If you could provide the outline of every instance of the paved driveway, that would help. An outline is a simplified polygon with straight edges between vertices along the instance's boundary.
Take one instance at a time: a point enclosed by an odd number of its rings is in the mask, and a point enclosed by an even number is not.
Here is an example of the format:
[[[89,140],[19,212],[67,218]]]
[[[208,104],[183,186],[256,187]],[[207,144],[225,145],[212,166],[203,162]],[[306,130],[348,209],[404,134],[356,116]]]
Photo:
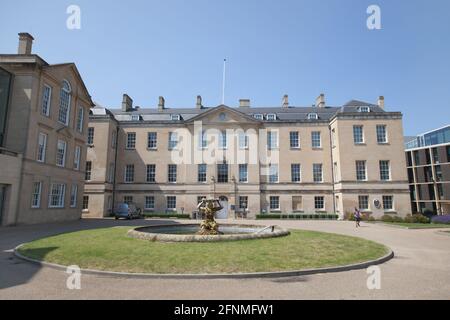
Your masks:
[[[121,225],[142,225],[144,221],[118,222],[111,220],[83,220],[70,223],[20,227],[14,228],[0,228],[0,299],[193,299],[197,300],[208,299],[226,300],[231,299],[450,299],[450,237],[444,234],[439,234],[434,230],[409,230],[379,225],[364,224],[362,229],[356,230],[351,222],[327,222],[275,221],[255,222],[268,225],[275,224],[296,229],[315,230],[356,236],[380,242],[392,248],[397,255],[394,259],[381,266],[382,290],[368,290],[366,284],[368,275],[365,270],[277,279],[221,280],[175,280],[114,278],[104,276],[82,275],[82,290],[72,291],[66,288],[67,274],[61,271],[37,266],[20,260],[14,257],[10,250],[20,244],[53,234],[91,228],[100,228]],[[151,220],[144,224],[179,223],[182,221],[165,221]]]

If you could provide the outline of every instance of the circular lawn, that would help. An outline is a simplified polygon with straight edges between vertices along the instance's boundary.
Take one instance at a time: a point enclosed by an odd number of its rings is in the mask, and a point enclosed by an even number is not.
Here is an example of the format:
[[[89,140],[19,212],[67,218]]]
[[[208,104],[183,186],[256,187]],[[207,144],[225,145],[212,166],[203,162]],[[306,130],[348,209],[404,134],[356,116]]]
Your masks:
[[[112,228],[89,230],[59,235],[34,241],[19,248],[19,254],[29,258],[66,266],[76,265],[83,269],[119,272],[159,274],[219,274],[269,272],[280,272],[319,268],[334,267],[364,262],[380,258],[389,253],[389,248],[368,240],[341,235],[310,231],[292,230],[290,236],[279,238],[217,243],[163,243],[134,239],[126,236],[131,227],[116,227]]]

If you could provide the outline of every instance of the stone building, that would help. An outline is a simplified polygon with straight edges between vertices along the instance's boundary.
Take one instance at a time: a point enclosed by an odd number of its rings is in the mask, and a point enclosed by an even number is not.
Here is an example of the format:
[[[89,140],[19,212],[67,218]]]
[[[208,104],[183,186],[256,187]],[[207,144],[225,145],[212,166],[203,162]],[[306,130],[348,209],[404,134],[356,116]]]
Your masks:
[[[353,100],[342,106],[328,106],[322,93],[312,107],[296,107],[289,105],[288,96],[284,96],[280,106],[270,108],[252,107],[249,100],[240,100],[237,107],[222,106],[204,107],[200,95],[193,108],[168,108],[164,98],[160,97],[158,106],[151,108],[134,107],[131,97],[124,95],[121,109],[96,106],[90,110],[86,181],[83,207],[85,216],[102,217],[109,215],[117,202],[132,202],[147,212],[161,214],[192,213],[202,197],[219,197],[225,207],[218,218],[231,218],[245,210],[249,219],[259,214],[314,214],[337,213],[342,218],[356,207],[376,217],[388,214],[403,216],[411,213],[408,182],[403,143],[402,113],[385,111],[383,96],[374,104]]]
[[[89,110],[94,104],[74,63],[50,64],[32,52],[33,37],[27,33],[20,33],[18,54],[0,54],[0,225],[28,224],[81,219],[81,200],[84,188],[84,177],[86,158],[86,145]]]

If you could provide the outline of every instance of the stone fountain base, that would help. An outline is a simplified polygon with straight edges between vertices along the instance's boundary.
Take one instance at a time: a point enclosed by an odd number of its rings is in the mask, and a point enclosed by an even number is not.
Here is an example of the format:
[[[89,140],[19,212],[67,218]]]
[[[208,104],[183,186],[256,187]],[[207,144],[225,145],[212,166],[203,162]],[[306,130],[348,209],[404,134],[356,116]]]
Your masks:
[[[234,241],[258,239],[264,239],[288,236],[291,233],[287,230],[277,226],[270,227],[250,225],[221,224],[218,230],[219,234],[215,235],[207,234],[198,234],[201,230],[198,224],[180,224],[176,225],[154,226],[136,228],[128,232],[128,236],[138,239],[151,241],[168,242],[213,242]]]

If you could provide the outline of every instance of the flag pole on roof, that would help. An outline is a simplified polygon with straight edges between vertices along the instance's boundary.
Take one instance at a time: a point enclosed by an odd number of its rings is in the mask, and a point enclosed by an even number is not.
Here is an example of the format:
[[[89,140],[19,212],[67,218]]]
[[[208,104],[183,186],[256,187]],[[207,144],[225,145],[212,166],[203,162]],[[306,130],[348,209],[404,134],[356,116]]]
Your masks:
[[[225,103],[225,90],[226,74],[226,65],[227,59],[224,59],[223,70],[223,76],[222,93],[222,105],[226,104]]]

